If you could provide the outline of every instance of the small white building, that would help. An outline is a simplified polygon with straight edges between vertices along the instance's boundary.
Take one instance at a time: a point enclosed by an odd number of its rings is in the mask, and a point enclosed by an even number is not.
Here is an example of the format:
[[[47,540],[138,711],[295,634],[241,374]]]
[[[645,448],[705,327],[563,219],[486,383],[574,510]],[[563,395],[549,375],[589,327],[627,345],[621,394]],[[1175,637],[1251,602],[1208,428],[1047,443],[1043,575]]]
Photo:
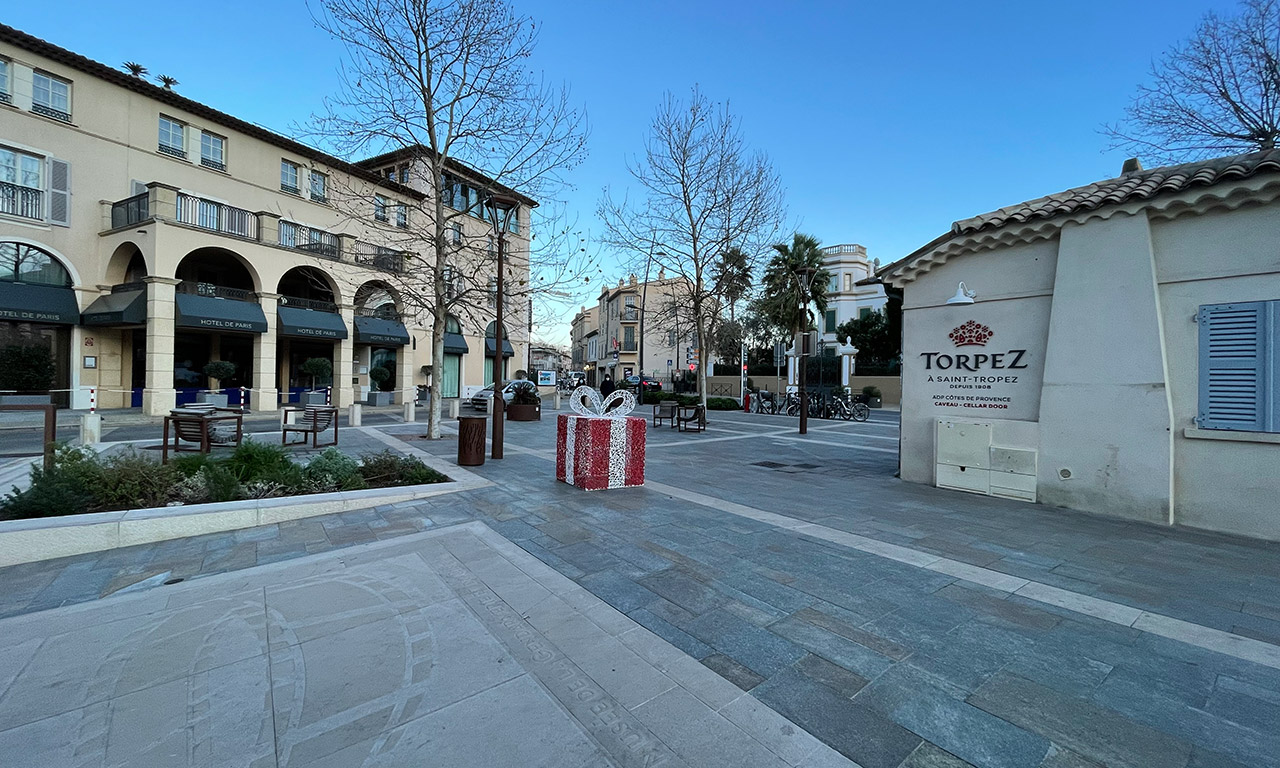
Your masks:
[[[879,272],[884,281],[904,290],[901,476],[905,480],[1143,520],[1280,540],[1280,149],[1145,171],[1131,160],[1121,176],[957,222],[942,236]]]
[[[874,311],[882,311],[888,299],[883,286],[877,283],[859,284],[874,275],[880,263],[869,259],[865,247],[857,244],[842,244],[823,247],[824,258],[823,267],[831,275],[828,287],[828,306],[825,317],[820,319],[825,341],[833,344],[836,340],[836,328],[852,319],[863,317]]]

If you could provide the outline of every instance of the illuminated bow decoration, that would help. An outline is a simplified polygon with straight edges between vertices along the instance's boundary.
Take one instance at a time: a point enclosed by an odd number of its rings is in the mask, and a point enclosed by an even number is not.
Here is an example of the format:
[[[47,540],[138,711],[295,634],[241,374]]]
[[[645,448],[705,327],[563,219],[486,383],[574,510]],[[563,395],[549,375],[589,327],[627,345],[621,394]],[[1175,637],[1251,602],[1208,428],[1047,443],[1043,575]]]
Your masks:
[[[596,390],[586,386],[581,386],[574,390],[570,397],[570,408],[580,415],[589,417],[622,418],[630,414],[636,406],[635,398],[629,391],[621,390],[616,390],[607,398],[603,398]]]

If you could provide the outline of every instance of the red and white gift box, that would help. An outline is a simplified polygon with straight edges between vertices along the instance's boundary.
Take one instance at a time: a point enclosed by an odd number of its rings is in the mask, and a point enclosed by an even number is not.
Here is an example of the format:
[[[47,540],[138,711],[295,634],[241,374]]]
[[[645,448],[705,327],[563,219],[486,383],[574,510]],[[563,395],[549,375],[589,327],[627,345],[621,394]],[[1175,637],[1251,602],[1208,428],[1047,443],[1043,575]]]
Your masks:
[[[646,419],[638,417],[606,417],[562,414],[558,414],[556,474],[557,479],[586,490],[598,490],[644,485]]]

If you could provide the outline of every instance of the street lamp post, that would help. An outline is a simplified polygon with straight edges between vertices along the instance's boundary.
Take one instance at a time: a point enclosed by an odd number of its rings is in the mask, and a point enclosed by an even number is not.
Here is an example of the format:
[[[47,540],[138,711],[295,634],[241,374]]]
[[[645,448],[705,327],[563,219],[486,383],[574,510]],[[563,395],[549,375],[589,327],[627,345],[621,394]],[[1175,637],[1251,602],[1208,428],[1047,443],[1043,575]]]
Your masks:
[[[495,346],[493,360],[493,418],[491,444],[491,459],[503,459],[503,436],[505,401],[502,394],[503,383],[502,366],[505,336],[503,320],[504,304],[505,232],[512,216],[516,211],[518,202],[514,197],[493,193],[488,199],[488,206],[492,212],[495,231],[497,264],[496,293]]]
[[[811,284],[816,271],[808,266],[796,272],[801,292],[802,323],[804,327],[800,332],[804,335],[797,339],[797,352],[800,357],[800,375],[798,391],[800,403],[799,434],[807,434],[808,420],[808,401],[806,389],[807,357],[805,348],[808,337],[809,313],[808,306],[810,299]]]

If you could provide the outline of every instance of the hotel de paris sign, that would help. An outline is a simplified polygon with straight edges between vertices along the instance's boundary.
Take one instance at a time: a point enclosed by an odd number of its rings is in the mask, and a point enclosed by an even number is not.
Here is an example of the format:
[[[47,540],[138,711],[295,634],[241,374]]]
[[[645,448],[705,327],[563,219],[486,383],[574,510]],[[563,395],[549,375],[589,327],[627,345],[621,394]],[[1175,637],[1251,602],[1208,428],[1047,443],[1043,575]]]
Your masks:
[[[954,348],[943,351],[920,351],[918,358],[922,362],[932,404],[936,407],[962,413],[999,418],[1012,407],[1021,411],[1019,399],[1028,388],[1034,388],[1038,397],[1039,382],[1032,382],[1029,377],[1039,378],[1039,371],[1031,372],[1028,350],[1023,348],[1005,348],[999,345],[999,337],[991,328],[973,320],[969,320],[949,331],[948,337]]]

